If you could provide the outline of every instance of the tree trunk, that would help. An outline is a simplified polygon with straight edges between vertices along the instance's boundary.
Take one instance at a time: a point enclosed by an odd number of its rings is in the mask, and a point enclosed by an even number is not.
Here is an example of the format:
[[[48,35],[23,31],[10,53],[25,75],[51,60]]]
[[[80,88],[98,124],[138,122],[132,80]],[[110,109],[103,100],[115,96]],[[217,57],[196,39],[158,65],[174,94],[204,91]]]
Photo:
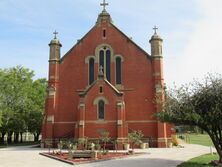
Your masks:
[[[39,135],[41,134],[37,133],[35,134],[34,135],[34,140],[36,143],[39,139]]]
[[[222,151],[221,149],[218,153],[219,157],[219,163],[222,164]]]
[[[2,132],[1,138],[0,139],[0,143],[3,144],[4,144],[4,139],[6,132]]]
[[[220,143],[219,145],[220,142],[214,137],[214,134],[208,132],[209,135],[212,141],[217,152],[219,156],[219,163],[222,163],[222,150],[220,146],[219,147]]]
[[[23,141],[23,132],[20,132],[20,143],[24,142]]]
[[[19,137],[19,133],[14,133],[14,143],[18,143]]]
[[[11,144],[12,142],[12,136],[13,132],[8,132],[7,141],[8,144]]]

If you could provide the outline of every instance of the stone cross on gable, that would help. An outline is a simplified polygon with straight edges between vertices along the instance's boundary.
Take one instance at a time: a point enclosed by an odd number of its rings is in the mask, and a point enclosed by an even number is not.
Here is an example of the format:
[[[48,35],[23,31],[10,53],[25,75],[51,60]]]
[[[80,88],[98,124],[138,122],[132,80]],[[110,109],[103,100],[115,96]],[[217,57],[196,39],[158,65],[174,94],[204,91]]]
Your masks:
[[[156,26],[155,25],[153,29],[155,34],[157,34],[158,27]]]
[[[106,6],[110,5],[107,3],[106,4],[106,0],[103,0],[103,3],[100,4],[100,6],[103,6],[103,11],[106,11],[106,8],[105,10]]]
[[[54,39],[57,39],[57,35],[58,33],[55,29],[55,32],[53,32],[54,36]]]

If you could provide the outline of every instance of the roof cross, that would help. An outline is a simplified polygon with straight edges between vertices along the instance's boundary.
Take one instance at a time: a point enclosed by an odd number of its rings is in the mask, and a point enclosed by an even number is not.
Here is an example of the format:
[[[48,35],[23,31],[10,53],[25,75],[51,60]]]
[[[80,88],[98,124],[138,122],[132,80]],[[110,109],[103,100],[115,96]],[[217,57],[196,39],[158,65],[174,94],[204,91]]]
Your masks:
[[[155,34],[157,34],[158,27],[156,26],[155,25],[153,29]]]
[[[106,6],[110,5],[107,3],[106,4],[106,0],[103,0],[103,3],[100,3],[100,6],[103,6],[103,11],[106,11],[106,8],[105,10]]]
[[[55,32],[53,32],[54,36],[54,39],[57,39],[57,35],[58,33],[55,29]]]

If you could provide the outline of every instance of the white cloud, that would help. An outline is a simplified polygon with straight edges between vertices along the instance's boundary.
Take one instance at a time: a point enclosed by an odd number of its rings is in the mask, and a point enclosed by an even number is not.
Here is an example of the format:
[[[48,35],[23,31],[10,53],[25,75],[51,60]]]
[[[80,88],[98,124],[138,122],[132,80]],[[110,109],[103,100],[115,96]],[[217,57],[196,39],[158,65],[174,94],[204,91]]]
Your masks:
[[[175,81],[176,84],[186,83],[194,78],[203,78],[205,74],[209,72],[214,73],[222,73],[222,32],[221,34],[222,28],[222,0],[197,0],[198,8],[197,10],[199,11],[202,17],[194,24],[194,30],[189,34],[185,34],[188,36],[188,40],[184,49],[184,50],[177,50],[178,58],[176,59],[167,61],[166,64],[167,65],[166,78],[167,83],[170,85]]]

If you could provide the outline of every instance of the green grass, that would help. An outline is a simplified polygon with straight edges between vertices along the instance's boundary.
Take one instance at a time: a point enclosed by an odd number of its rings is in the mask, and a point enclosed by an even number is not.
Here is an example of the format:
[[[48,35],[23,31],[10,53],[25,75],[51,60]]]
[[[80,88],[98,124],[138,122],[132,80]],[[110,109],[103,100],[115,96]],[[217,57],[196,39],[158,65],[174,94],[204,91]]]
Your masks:
[[[213,146],[212,140],[210,139],[209,135],[205,134],[185,134],[181,135],[184,136],[185,141],[188,143],[193,144],[197,144],[207,146]]]
[[[208,167],[215,166],[209,163],[213,160],[218,160],[219,158],[220,157],[216,154],[210,155],[212,154],[208,154],[204,155],[197,157],[194,158],[189,160],[189,161],[183,163],[177,166],[180,167]]]

